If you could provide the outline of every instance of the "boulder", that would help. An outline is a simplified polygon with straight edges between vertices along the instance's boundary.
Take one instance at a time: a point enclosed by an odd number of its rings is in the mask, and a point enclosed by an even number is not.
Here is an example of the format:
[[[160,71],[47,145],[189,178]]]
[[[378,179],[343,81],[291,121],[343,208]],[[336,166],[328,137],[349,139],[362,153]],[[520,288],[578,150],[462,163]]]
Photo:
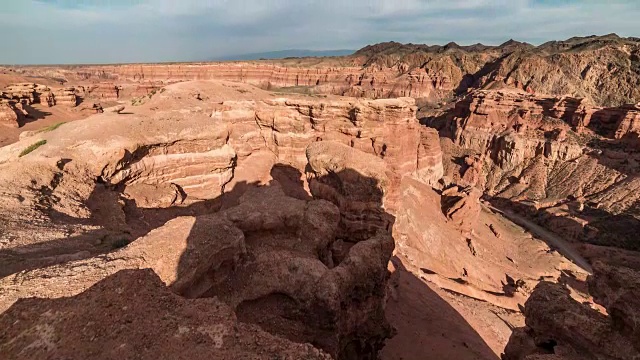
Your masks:
[[[9,104],[11,103],[5,102],[0,102],[0,125],[11,127],[15,127],[15,128],[19,127],[19,119],[18,115],[14,109],[15,108]]]
[[[553,354],[569,359],[634,359],[640,357],[640,344],[637,331],[637,309],[633,305],[637,285],[638,273],[629,269],[615,269],[602,265],[594,267],[594,275],[590,282],[590,287],[595,293],[595,298],[605,304],[610,317],[572,299],[569,290],[560,284],[541,282],[535,289],[525,304],[524,313],[526,320],[526,328],[515,330],[505,350],[503,360],[513,360],[530,359],[533,355]]]

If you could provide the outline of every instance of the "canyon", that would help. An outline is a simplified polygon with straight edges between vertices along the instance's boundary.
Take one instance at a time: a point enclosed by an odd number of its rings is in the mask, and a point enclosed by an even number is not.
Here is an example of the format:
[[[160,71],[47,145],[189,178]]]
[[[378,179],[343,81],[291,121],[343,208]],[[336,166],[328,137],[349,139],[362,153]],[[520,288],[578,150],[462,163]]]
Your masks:
[[[0,140],[0,350],[11,358],[130,358],[184,357],[318,359],[631,359],[640,357],[637,317],[640,214],[640,40],[608,35],[555,41],[538,46],[512,41],[496,46],[447,44],[439,46],[387,43],[368,46],[349,56],[213,63],[40,66],[17,66],[0,68],[0,124],[4,125]]]

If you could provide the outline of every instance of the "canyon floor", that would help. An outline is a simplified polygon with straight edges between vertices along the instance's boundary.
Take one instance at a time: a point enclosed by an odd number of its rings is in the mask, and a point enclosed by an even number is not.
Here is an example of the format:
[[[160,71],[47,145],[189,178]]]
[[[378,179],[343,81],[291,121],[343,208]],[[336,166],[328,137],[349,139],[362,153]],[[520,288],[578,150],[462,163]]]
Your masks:
[[[7,68],[0,75],[1,95],[0,181],[0,352],[17,359],[74,358],[192,358],[301,359],[633,359],[640,351],[636,304],[640,290],[637,232],[640,228],[639,107],[617,103],[635,95],[631,92],[605,96],[589,91],[568,95],[542,93],[547,83],[499,76],[509,60],[524,63],[543,50],[552,60],[566,55],[562,47],[510,43],[490,48],[426,48],[388,44],[365,48],[352,57],[244,63]],[[604,47],[583,49],[589,39],[566,41],[591,62],[595,52],[610,54],[616,46],[636,52],[637,40],[603,37]],[[477,81],[464,80],[449,60],[459,57]],[[382,66],[388,57],[400,58],[401,76]],[[448,64],[450,72],[432,73],[429,61]],[[501,63],[489,66],[490,71],[470,68],[500,56]],[[407,61],[429,60],[417,69]],[[458,93],[455,83],[469,86]],[[577,90],[570,81],[562,89]]]

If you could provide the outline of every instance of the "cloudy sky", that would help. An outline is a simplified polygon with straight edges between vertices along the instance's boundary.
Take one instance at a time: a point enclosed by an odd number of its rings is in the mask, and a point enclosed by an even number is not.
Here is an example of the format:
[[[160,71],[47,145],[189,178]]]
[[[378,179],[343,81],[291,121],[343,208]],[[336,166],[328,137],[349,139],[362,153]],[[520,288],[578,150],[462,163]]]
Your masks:
[[[443,44],[452,41],[462,44],[482,43],[499,44],[511,38],[536,44],[555,39],[565,39],[575,35],[605,34],[615,32],[623,36],[640,36],[640,0],[635,0],[0,0],[0,33],[2,37],[1,64],[148,62],[201,60],[230,55],[289,49],[329,50],[334,49],[357,49],[368,44],[392,40],[407,43]]]

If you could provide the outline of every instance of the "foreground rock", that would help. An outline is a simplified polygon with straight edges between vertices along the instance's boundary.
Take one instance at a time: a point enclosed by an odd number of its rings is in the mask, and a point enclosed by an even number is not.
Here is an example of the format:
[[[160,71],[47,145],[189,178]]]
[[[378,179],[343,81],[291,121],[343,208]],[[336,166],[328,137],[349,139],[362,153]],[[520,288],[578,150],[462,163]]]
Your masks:
[[[325,201],[305,201],[287,197],[275,182],[268,187],[247,192],[240,200],[239,205],[214,215],[175,219],[125,248],[109,255],[19,274],[2,279],[1,301],[4,307],[21,297],[32,296],[56,297],[72,295],[84,290],[94,282],[123,269],[152,268],[172,290],[189,298],[216,297],[235,309],[240,321],[259,325],[265,330],[297,342],[311,342],[338,359],[356,359],[375,355],[390,334],[390,329],[384,317],[384,304],[387,273],[386,265],[394,248],[393,240],[389,232],[380,232],[357,243],[348,243],[337,237],[341,215],[335,206]],[[336,247],[335,241],[341,242],[342,247]]]
[[[297,344],[267,333],[255,326],[239,322],[231,308],[214,298],[191,300],[185,299],[171,292],[151,270],[125,270],[112,275],[76,296],[51,300],[34,298],[21,300],[0,316],[0,350],[5,357],[13,359],[46,359],[55,358],[78,359],[115,359],[132,358],[147,359],[170,358],[203,358],[211,356],[221,359],[271,359],[275,357],[283,359],[331,359],[310,344]]]
[[[305,156],[304,164],[280,141],[275,143],[271,126],[257,127],[254,116],[250,132],[231,121],[212,121],[209,110],[186,112],[164,107],[134,118],[105,113],[64,125],[61,129],[40,133],[2,149],[0,184],[4,199],[2,217],[2,259],[6,264],[0,284],[0,307],[4,310],[23,297],[55,298],[78,295],[106,277],[126,269],[151,268],[172,291],[190,299],[216,297],[235,312],[240,322],[259,325],[263,330],[298,343],[310,343],[337,359],[374,358],[392,332],[384,314],[389,260],[395,247],[391,232],[392,217],[384,211],[382,194],[393,184],[378,176],[407,163],[390,164],[383,155],[368,154],[343,144],[327,142],[350,154],[333,173],[317,171],[314,176],[317,182],[330,183],[336,175],[343,189],[359,189],[343,193],[362,201],[347,209],[347,202],[311,200],[302,183],[302,170],[310,163],[323,163],[315,155],[307,157],[306,144],[325,144],[314,137],[292,148]],[[411,104],[374,101],[364,109],[380,116],[368,115],[381,122],[387,112],[414,113]],[[289,118],[287,106],[262,112],[292,126],[308,127],[311,117]],[[354,104],[348,102],[324,106],[340,115],[337,122],[352,123],[346,117]],[[414,176],[420,138],[418,133],[410,156],[415,160],[403,176]],[[156,95],[170,97],[161,103],[169,107],[172,96],[184,97],[181,86]],[[402,161],[403,150],[391,143],[388,156]],[[414,126],[396,113],[387,120],[401,122],[392,128]],[[26,146],[45,139],[26,156],[19,156]],[[369,159],[377,164],[375,173],[357,159]],[[274,178],[289,182],[286,193]],[[281,127],[279,133],[294,137]],[[252,135],[263,141],[247,141]],[[145,107],[159,106],[152,100]],[[358,121],[367,124],[369,116]],[[203,100],[191,98],[195,105]]]
[[[640,273],[628,268],[617,268],[598,263],[594,268],[594,275],[590,280],[590,288],[596,300],[606,307],[609,317],[572,299],[568,290],[561,285],[543,282],[538,285],[525,305],[526,328],[516,329],[506,349],[503,359],[510,360],[531,359],[535,355],[554,354],[560,359],[640,359],[640,340],[637,321],[638,285]]]

